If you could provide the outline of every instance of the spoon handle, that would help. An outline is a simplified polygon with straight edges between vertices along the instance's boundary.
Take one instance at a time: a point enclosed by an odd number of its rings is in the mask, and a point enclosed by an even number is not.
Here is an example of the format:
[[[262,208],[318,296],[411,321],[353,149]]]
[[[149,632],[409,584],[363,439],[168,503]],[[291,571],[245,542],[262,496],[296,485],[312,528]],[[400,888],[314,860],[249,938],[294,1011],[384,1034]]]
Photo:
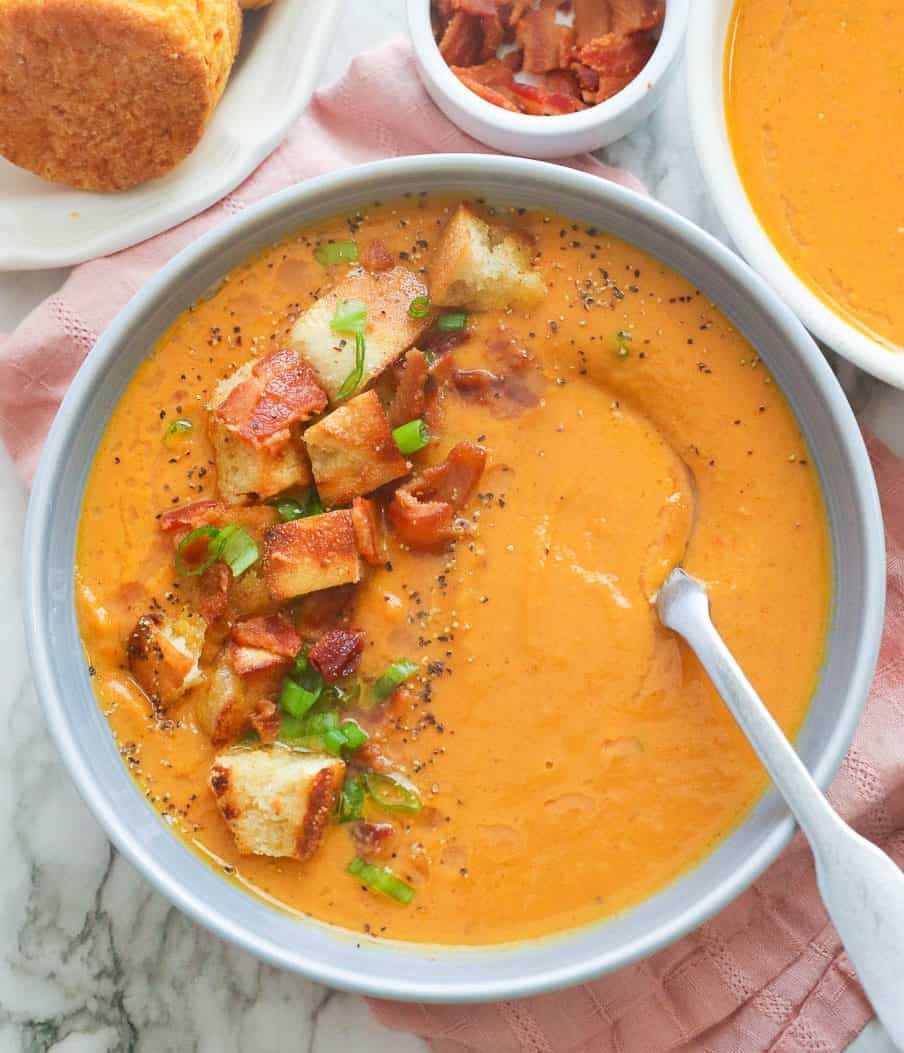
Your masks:
[[[711,621],[708,596],[700,583],[679,569],[674,571],[660,592],[658,603],[661,622],[684,638],[695,653],[790,808],[813,850],[819,887],[825,905],[875,1011],[896,1045],[904,1051],[904,874],[885,853],[853,831],[835,813],[744,674]]]

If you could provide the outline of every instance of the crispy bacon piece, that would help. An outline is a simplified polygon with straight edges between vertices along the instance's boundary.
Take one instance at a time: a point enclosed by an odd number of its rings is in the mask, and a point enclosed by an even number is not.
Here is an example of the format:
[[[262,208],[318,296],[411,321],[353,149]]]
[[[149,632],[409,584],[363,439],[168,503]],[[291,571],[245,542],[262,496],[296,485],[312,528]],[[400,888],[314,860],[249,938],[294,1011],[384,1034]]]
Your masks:
[[[527,13],[533,9],[536,0],[514,0],[508,13],[507,20],[509,26],[514,27]]]
[[[575,36],[574,28],[555,22],[555,15],[562,0],[541,0],[540,6],[519,20],[516,29],[516,41],[523,51],[522,70],[532,73],[542,73],[567,66],[570,59]]]
[[[234,671],[240,676],[245,677],[268,670],[275,669],[288,663],[288,659],[267,649],[233,644],[230,649],[230,658]]]
[[[577,49],[575,58],[581,63],[599,72],[602,77],[634,77],[646,64],[655,49],[655,42],[648,34],[638,33],[627,35],[608,33]]]
[[[352,824],[350,832],[359,854],[368,860],[385,856],[395,839],[395,827],[389,823],[374,823],[359,821]]]
[[[665,12],[665,0],[606,0],[609,8],[611,23],[608,31],[618,34],[630,34],[654,29],[663,23]]]
[[[395,263],[395,258],[381,239],[372,239],[364,248],[361,259],[363,266],[371,272],[379,272],[391,269]]]
[[[613,18],[611,6],[608,0],[572,0],[574,9],[574,25],[577,46],[582,46],[592,40],[612,31],[613,25]]]
[[[402,362],[395,367],[397,382],[393,395],[386,412],[390,427],[394,429],[408,422],[422,417],[425,408],[426,388],[428,376],[427,360],[425,353],[415,348],[408,351]]]
[[[163,513],[158,520],[160,531],[167,532],[183,531],[187,533],[203,525],[215,524],[220,521],[225,511],[225,507],[219,500],[205,499],[171,509]]]
[[[598,72],[594,69],[581,63],[573,63],[571,67],[575,76],[582,96],[585,102],[594,101],[597,92],[599,88],[600,76]]]
[[[276,705],[272,700],[262,699],[256,703],[255,710],[250,719],[251,725],[258,734],[262,743],[270,744],[276,741],[280,726],[280,716]]]
[[[381,566],[385,558],[382,519],[378,506],[371,499],[356,497],[352,503],[352,520],[356,543],[360,554],[370,566]]]
[[[577,79],[574,73],[568,70],[555,70],[547,73],[544,78],[544,85],[549,93],[567,95],[574,99],[581,99],[581,94]]]
[[[198,577],[198,592],[197,607],[202,616],[210,623],[215,622],[225,614],[228,606],[229,589],[232,579],[232,573],[230,567],[221,560],[217,560]]]
[[[622,90],[633,80],[636,74],[621,74],[623,75],[601,76],[599,80],[597,90],[592,100],[593,103],[601,103],[612,97]]]
[[[319,637],[328,629],[347,623],[355,593],[355,586],[350,584],[337,586],[306,595],[303,601],[297,622],[298,631],[305,640],[312,641]]]
[[[429,330],[418,343],[425,353],[429,352],[434,358],[434,364],[430,369],[431,375],[435,375],[440,362],[448,353],[468,340],[470,335],[467,330],[444,331],[434,327]]]
[[[454,10],[461,11],[467,14],[481,17],[498,15],[498,4],[497,0],[452,0],[452,7]]]
[[[511,112],[520,112],[520,108],[509,95],[499,89],[483,83],[471,76],[468,69],[453,68],[453,71],[463,85],[475,94],[489,103]]]
[[[584,104],[574,96],[567,94],[549,91],[543,86],[517,82],[513,86],[513,91],[519,98],[523,112],[533,115],[559,115],[575,112],[585,108]]]
[[[288,617],[282,613],[273,615],[248,619],[233,626],[231,632],[232,639],[240,646],[262,649],[284,658],[293,658],[300,650],[303,642]]]
[[[478,445],[462,441],[451,450],[442,464],[427,469],[394,494],[388,510],[390,521],[401,540],[413,548],[424,549],[434,548],[454,536],[454,513],[464,505],[476,487],[486,462],[486,451]]]
[[[255,363],[250,375],[235,386],[224,401],[215,411],[216,416],[245,439],[259,446],[283,443],[288,439],[289,424],[305,421],[318,414],[326,407],[328,400],[313,371],[302,364],[296,352],[291,349],[282,349],[270,353]]]
[[[384,774],[388,774],[394,770],[394,765],[383,753],[377,741],[373,738],[358,748],[353,755],[353,761],[363,769],[375,771]],[[385,707],[380,707],[380,711]]]
[[[354,674],[363,652],[365,636],[363,632],[343,629],[332,629],[326,633],[313,645],[308,653],[308,660],[321,674],[327,683],[332,683]]]
[[[495,59],[499,47],[505,42],[505,29],[498,14],[494,13],[481,16],[480,22],[482,42],[479,58],[482,63]]]
[[[479,18],[457,10],[449,20],[439,44],[440,53],[449,66],[470,66],[477,61],[482,43],[482,36]]]

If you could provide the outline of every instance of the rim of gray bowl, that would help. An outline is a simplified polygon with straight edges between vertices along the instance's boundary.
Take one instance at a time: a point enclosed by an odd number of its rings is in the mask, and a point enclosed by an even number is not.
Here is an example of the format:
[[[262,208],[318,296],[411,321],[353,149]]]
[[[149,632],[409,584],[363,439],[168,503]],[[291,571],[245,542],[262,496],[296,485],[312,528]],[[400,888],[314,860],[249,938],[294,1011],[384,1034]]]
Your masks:
[[[409,192],[444,191],[555,211],[627,240],[681,273],[717,303],[754,345],[792,405],[819,469],[832,532],[835,602],[823,676],[796,746],[823,788],[838,768],[862,713],[875,666],[883,623],[885,578],[883,527],[875,482],[860,431],[845,397],[821,353],[794,315],[750,268],[718,241],[662,205],[597,177],[542,162],[506,157],[452,154],[391,159],[314,179],[262,200],[187,246],[141,289],[109,325],[77,374],[51,427],[36,474],[27,516],[24,558],[25,624],[37,690],[53,740],[84,801],[117,847],[162,894],[197,922],[258,957],[331,986],[379,997],[438,1002],[463,1002],[528,996],[585,981],[648,956],[701,924],[747,888],[789,841],[795,827],[773,791],[701,863],[636,908],[600,923],[534,941],[493,946],[433,946],[378,940],[275,909],[226,880],[168,829],[128,775],[91,688],[74,614],[75,529],[87,472],[111,411],[132,374],[174,316],[253,251],[320,217]]]

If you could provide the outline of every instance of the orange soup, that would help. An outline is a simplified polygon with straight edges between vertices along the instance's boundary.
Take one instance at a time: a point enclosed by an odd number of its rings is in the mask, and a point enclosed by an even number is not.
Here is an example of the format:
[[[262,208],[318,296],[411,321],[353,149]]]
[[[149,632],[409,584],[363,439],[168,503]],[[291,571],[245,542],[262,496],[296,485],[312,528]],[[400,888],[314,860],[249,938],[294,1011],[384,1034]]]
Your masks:
[[[78,535],[76,594],[87,665],[123,757],[148,800],[181,839],[249,891],[285,909],[359,931],[411,941],[482,944],[532,938],[589,923],[639,903],[698,862],[744,817],[764,788],[763,772],[692,654],[658,623],[652,599],[667,570],[681,561],[708,584],[716,623],[786,733],[796,734],[817,681],[830,609],[830,548],[818,476],[792,413],[758,356],[711,301],[659,261],[605,233],[550,213],[423,196],[372,206],[301,231],[230,272],[215,292],[179,317],[135,375],[108,424],[87,484]]]
[[[904,120],[904,7],[892,0],[864,0],[853,5],[844,0],[737,0],[726,59],[727,120],[737,165],[751,202],[767,234],[797,275],[839,315],[891,349],[904,349],[904,151],[900,148],[898,130]]]

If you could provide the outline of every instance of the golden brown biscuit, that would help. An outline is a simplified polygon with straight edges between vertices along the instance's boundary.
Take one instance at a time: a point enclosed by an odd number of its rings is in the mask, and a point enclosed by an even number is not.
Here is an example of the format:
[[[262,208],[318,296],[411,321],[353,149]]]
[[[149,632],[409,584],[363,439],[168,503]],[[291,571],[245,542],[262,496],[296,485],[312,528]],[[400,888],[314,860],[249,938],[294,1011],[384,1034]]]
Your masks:
[[[48,179],[89,190],[121,190],[168,172],[197,146],[224,88],[240,42],[241,16],[238,0],[0,0],[0,153],[14,163]]]
[[[260,8],[269,5],[272,0],[240,0],[240,2],[242,9],[248,10]]]

